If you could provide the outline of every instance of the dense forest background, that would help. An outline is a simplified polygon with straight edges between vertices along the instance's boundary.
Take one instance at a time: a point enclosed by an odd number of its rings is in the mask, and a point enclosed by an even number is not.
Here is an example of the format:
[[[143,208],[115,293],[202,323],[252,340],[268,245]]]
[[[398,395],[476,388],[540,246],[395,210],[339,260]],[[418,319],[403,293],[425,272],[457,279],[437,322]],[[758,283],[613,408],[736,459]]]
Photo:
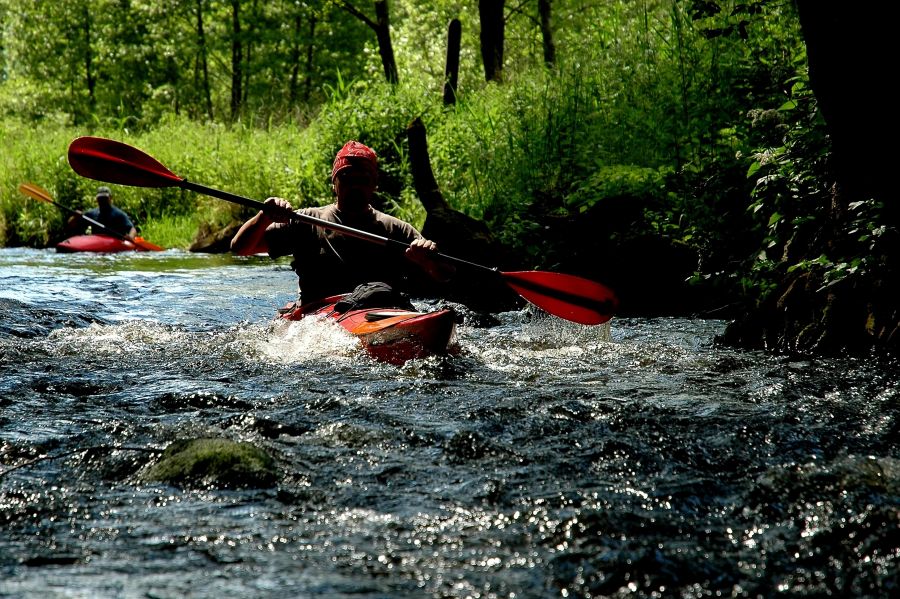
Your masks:
[[[620,291],[625,313],[745,316],[729,333],[735,342],[785,349],[897,346],[895,222],[886,211],[885,188],[853,174],[884,170],[863,139],[849,135],[839,82],[826,76],[837,59],[848,69],[870,63],[828,55],[828,47],[844,47],[847,56],[867,50],[872,28],[841,14],[838,4],[765,0],[546,0],[493,1],[199,0],[71,0],[67,2],[0,0],[0,136],[4,149],[0,179],[0,246],[47,246],[59,238],[64,215],[17,193],[19,182],[36,182],[73,209],[91,206],[95,183],[76,176],[65,161],[67,144],[78,135],[100,135],[136,145],[192,181],[261,199],[276,194],[302,206],[329,202],[329,165],[336,149],[351,137],[374,147],[381,157],[379,207],[426,229],[430,217],[411,176],[408,126],[417,119],[426,129],[430,159],[442,195],[455,212],[484,222],[509,261],[523,267],[562,270],[601,279]],[[138,219],[144,237],[167,247],[188,247],[199,231],[221,230],[248,215],[233,206],[184,191],[116,187],[115,202]],[[460,27],[458,76],[447,68],[454,63],[454,27]],[[447,237],[441,246],[465,254],[466,245]],[[817,59],[827,74],[815,79]]]

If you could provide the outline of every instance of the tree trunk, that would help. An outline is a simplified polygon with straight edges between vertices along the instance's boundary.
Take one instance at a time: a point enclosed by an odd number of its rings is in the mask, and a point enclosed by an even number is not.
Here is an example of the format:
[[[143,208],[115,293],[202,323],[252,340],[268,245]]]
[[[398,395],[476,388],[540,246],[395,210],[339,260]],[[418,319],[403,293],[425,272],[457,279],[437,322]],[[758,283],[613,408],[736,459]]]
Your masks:
[[[390,25],[387,0],[380,0],[375,3],[376,17],[376,34],[386,79],[391,84],[397,84],[399,80],[398,74],[390,33]]]
[[[292,106],[297,98],[300,65],[301,43],[301,36],[302,16],[299,12],[294,16],[293,38],[290,55],[291,73],[289,84],[289,102]]]
[[[174,56],[170,56],[166,58],[166,80],[168,84],[172,86],[173,94],[173,108],[176,115],[180,115],[182,92],[182,86],[180,85],[181,73],[179,65]]]
[[[448,41],[445,72],[445,81],[443,91],[443,104],[447,106],[455,103],[459,69],[460,57],[461,23],[457,18],[450,21],[448,29]]]
[[[92,21],[89,7],[86,4],[83,8],[83,20],[82,25],[84,36],[84,42],[85,53],[84,57],[85,65],[85,82],[88,94],[88,101],[92,113],[96,106],[95,88],[96,86],[96,77],[93,71],[92,32]]]
[[[895,54],[892,25],[889,19],[877,18],[869,11],[848,10],[845,3],[834,0],[797,0],[797,6],[807,51],[810,83],[832,139],[833,157],[836,177],[849,201],[865,200],[872,197],[885,202],[897,224],[893,174],[893,154],[882,150],[886,141],[894,139],[898,132],[895,98],[884,89],[892,67],[888,58]]]
[[[205,106],[207,118],[213,120],[213,109],[211,97],[211,91],[209,79],[206,44],[203,17],[203,0],[197,0],[196,4],[198,49],[197,58],[195,65],[195,89],[200,89]]]
[[[242,72],[243,52],[241,36],[240,9],[240,0],[232,0],[232,71],[231,102],[231,118],[232,122],[236,121],[239,117],[241,109],[242,89]]]
[[[306,67],[306,75],[304,83],[304,100],[307,101],[311,98],[314,61],[314,48],[315,32],[317,21],[315,15],[311,15],[309,26],[309,41],[307,46]]]
[[[509,251],[495,240],[485,223],[451,208],[441,193],[431,165],[427,144],[425,127],[420,118],[416,118],[407,128],[410,163],[415,190],[428,214],[421,232],[425,237],[437,243],[441,252],[475,262],[487,260],[494,266],[502,267],[509,262]],[[520,299],[497,277],[486,277],[470,272],[459,272],[441,292],[441,296],[463,303],[477,310],[498,311],[509,310],[518,305]]]
[[[256,37],[256,23],[259,16],[257,0],[253,0],[250,16],[248,29],[245,36],[244,53],[245,57],[243,69],[243,81],[241,105],[247,104],[252,74],[252,60],[254,45],[254,41]]]
[[[486,81],[502,81],[502,76],[505,20],[503,16],[505,0],[479,0],[479,11],[481,30],[480,35],[481,53],[484,66]]]
[[[299,13],[295,16],[294,27],[294,42],[291,53],[291,74],[289,90],[289,101],[292,106],[298,99],[299,93],[299,77],[301,66],[300,60],[301,56],[303,15]],[[314,62],[314,40],[316,24],[316,18],[314,14],[309,14],[308,41],[305,55],[304,80],[304,87],[303,100],[308,101],[311,93],[312,73]]]
[[[420,118],[416,118],[407,128],[407,135],[409,147],[409,157],[415,190],[427,213],[442,209],[449,209],[449,205],[442,195],[432,169],[427,144],[425,127]]]
[[[544,60],[545,64],[549,66],[555,65],[556,56],[556,52],[551,23],[551,0],[538,0],[538,7],[540,18],[540,27],[542,35]]]
[[[390,84],[396,84],[399,80],[390,34],[390,27],[388,5],[387,0],[379,0],[375,2],[376,22],[371,19],[354,6],[345,0],[341,0],[340,6],[349,13],[364,23],[375,32],[378,44],[386,79]]]

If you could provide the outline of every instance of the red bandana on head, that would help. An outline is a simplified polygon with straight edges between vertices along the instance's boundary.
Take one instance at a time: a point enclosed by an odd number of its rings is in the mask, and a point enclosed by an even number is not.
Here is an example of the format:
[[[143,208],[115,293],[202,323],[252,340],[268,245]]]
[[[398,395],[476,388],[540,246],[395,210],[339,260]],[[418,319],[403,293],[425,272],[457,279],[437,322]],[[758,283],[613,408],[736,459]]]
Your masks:
[[[334,161],[331,175],[332,181],[339,171],[352,166],[364,169],[370,173],[373,178],[377,177],[377,157],[375,153],[372,149],[361,143],[356,141],[348,141],[337,154]]]

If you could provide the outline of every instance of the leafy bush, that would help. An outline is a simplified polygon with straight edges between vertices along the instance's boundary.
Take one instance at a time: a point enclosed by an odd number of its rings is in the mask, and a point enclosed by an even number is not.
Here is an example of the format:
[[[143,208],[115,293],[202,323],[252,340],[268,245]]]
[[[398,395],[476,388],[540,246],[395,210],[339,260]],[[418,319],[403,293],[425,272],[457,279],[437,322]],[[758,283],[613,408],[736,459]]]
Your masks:
[[[627,196],[660,200],[667,195],[665,176],[657,169],[627,165],[616,165],[614,166],[601,166],[588,177],[577,185],[573,193],[566,198],[566,204],[571,209],[585,212],[609,197]]]
[[[783,89],[771,76],[796,60],[799,35],[788,9],[768,2],[756,7],[769,16],[743,15],[744,2],[732,12],[693,12],[699,3],[611,2],[588,7],[566,2],[553,5],[565,25],[559,27],[559,63],[549,69],[533,50],[537,31],[523,10],[510,18],[510,59],[503,84],[476,82],[477,67],[464,63],[457,104],[446,109],[441,103],[440,74],[430,61],[434,52],[417,52],[414,61],[401,65],[401,84],[391,87],[376,77],[346,79],[340,72],[323,78],[323,102],[294,120],[264,109],[229,125],[192,120],[166,109],[174,101],[165,81],[156,81],[143,94],[144,118],[157,123],[148,130],[121,111],[92,117],[90,124],[76,128],[44,120],[39,134],[18,120],[8,119],[0,127],[10,137],[0,191],[0,244],[41,244],[58,232],[63,218],[53,207],[38,206],[12,192],[21,181],[30,180],[47,188],[65,205],[90,208],[97,183],[76,176],[64,161],[67,144],[75,135],[90,134],[115,138],[139,147],[188,179],[259,200],[275,194],[301,206],[331,202],[329,172],[334,153],[347,139],[357,139],[378,151],[382,175],[377,200],[381,207],[421,227],[425,215],[413,189],[406,151],[405,127],[420,116],[427,128],[431,161],[442,192],[454,208],[484,220],[501,239],[520,251],[540,242],[546,217],[577,218],[615,194],[645,198],[643,224],[649,233],[662,234],[697,247],[708,257],[711,271],[720,269],[742,251],[734,247],[735,230],[746,236],[747,181],[737,176],[752,149],[763,145],[746,115],[748,106],[774,106]],[[153,190],[115,186],[114,201],[136,218],[148,239],[150,231],[183,236],[192,221],[222,226],[252,211],[174,188]],[[398,50],[439,47],[438,38],[421,39],[455,12],[472,12],[470,6],[442,4],[429,9],[399,4],[395,10]],[[29,115],[28,102],[39,95],[36,87],[17,110]],[[477,34],[464,27],[464,39],[475,45]],[[579,18],[585,10],[594,18],[589,28]],[[476,60],[472,48],[464,48],[463,60]],[[369,52],[364,71],[378,60]],[[415,78],[408,65],[428,73]],[[168,18],[153,11],[140,18]]]

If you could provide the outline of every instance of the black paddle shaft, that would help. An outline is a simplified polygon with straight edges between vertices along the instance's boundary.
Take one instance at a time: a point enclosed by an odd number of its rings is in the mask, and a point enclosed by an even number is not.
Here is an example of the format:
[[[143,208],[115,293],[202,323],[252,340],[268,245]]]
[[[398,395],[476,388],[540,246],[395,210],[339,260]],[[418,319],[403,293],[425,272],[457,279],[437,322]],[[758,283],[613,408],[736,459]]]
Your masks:
[[[401,251],[409,247],[409,244],[372,233],[364,231],[308,215],[291,211],[290,215],[291,219],[323,228],[337,231],[344,235],[361,239],[385,246],[389,246]],[[261,202],[242,196],[191,182],[182,178],[179,187],[248,207],[264,211],[265,205]],[[499,275],[499,270],[438,252],[434,252],[435,257],[443,261],[460,265]]]
[[[559,289],[517,278],[513,283],[506,281],[507,284],[515,284],[521,288],[566,302],[604,313],[610,312],[614,306],[611,300],[597,301]],[[393,248],[403,252],[409,244],[308,215],[291,211],[289,216],[294,220],[320,227],[337,231],[343,234]],[[224,191],[208,187],[182,179],[178,186],[183,188],[258,210],[264,210],[265,206],[262,202]],[[434,252],[435,257],[444,261],[474,269],[495,276],[503,277],[503,273],[496,269],[437,252]]]

